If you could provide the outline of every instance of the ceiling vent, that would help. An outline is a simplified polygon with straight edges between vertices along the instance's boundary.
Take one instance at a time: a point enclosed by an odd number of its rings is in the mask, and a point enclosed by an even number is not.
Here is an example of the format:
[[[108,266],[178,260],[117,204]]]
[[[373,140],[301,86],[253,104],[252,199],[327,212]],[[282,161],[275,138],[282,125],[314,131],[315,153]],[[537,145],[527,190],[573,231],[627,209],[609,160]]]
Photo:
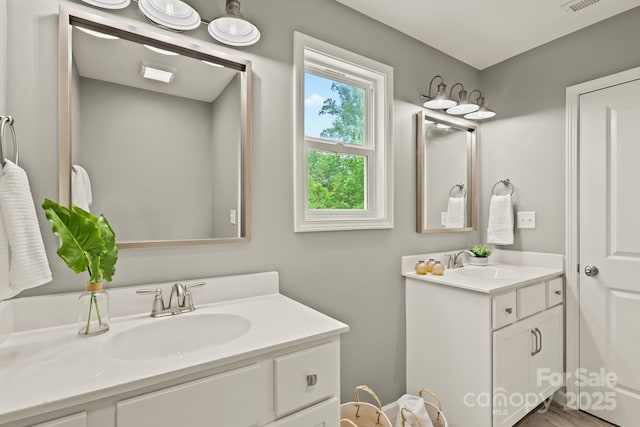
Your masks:
[[[566,12],[578,12],[599,2],[601,0],[571,0],[573,1],[565,2],[562,6]]]

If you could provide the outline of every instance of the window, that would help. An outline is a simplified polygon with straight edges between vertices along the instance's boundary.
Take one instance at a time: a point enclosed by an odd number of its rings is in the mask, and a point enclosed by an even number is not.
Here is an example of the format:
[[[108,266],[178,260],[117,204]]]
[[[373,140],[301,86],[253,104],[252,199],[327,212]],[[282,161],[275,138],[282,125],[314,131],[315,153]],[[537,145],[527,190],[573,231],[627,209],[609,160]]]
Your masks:
[[[392,131],[393,68],[297,32],[294,35],[295,108],[294,165],[295,232],[312,231],[393,228]]]

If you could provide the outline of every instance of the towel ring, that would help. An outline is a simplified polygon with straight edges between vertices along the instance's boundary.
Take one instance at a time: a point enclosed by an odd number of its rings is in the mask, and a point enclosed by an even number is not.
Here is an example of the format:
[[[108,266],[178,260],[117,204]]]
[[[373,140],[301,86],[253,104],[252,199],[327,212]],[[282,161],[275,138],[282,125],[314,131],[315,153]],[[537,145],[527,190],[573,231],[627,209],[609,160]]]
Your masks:
[[[466,197],[467,192],[464,184],[460,183],[458,184],[456,184],[451,188],[449,193],[449,197],[453,197],[453,194],[457,187],[458,188],[464,193],[459,197]]]
[[[4,136],[5,126],[8,125],[12,135],[13,141],[13,147],[15,155],[15,164],[17,165],[19,156],[17,140],[15,130],[13,126],[14,121],[13,117],[9,115],[10,116],[0,116],[0,164],[3,168],[6,164],[6,157],[4,153],[4,142],[3,140]]]
[[[491,190],[492,195],[497,195],[495,192],[496,187],[500,184],[501,184],[507,187],[510,187],[511,191],[508,195],[513,195],[515,187],[514,186],[511,182],[509,178],[504,179],[500,180],[499,181],[495,183]]]

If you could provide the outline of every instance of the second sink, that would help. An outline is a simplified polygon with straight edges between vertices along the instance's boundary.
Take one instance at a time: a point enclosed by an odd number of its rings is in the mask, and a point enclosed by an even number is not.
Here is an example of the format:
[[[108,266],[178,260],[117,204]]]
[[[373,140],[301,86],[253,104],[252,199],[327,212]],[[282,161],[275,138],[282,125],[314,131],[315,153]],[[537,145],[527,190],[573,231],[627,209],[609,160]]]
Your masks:
[[[103,346],[104,354],[114,358],[123,359],[154,359],[170,357],[200,350],[207,347],[225,344],[245,334],[251,328],[251,322],[247,319],[238,315],[217,313],[205,313],[203,314],[185,314],[164,318],[154,319],[149,323],[131,328],[115,334],[105,342]]]
[[[488,280],[511,280],[516,279],[521,275],[517,272],[509,269],[498,267],[484,267],[467,266],[457,269],[452,269],[447,271],[447,274],[464,276],[470,278],[474,278]]]

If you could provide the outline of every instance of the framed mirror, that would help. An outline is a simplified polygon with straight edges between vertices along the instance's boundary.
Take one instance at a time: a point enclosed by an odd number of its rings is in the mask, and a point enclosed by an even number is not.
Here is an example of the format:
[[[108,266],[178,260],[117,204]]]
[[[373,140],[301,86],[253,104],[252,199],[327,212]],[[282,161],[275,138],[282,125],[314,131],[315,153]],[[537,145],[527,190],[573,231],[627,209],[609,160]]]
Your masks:
[[[451,232],[472,231],[477,229],[477,176],[478,172],[476,152],[476,146],[478,142],[478,123],[444,114],[424,110],[417,113],[417,233]]]
[[[61,6],[59,31],[60,83],[59,188],[60,203],[69,206],[73,203],[96,214],[104,214],[116,232],[119,248],[183,246],[247,242],[250,236],[251,74],[251,63],[216,51],[204,42],[172,34],[126,18],[110,18],[81,10]]]

